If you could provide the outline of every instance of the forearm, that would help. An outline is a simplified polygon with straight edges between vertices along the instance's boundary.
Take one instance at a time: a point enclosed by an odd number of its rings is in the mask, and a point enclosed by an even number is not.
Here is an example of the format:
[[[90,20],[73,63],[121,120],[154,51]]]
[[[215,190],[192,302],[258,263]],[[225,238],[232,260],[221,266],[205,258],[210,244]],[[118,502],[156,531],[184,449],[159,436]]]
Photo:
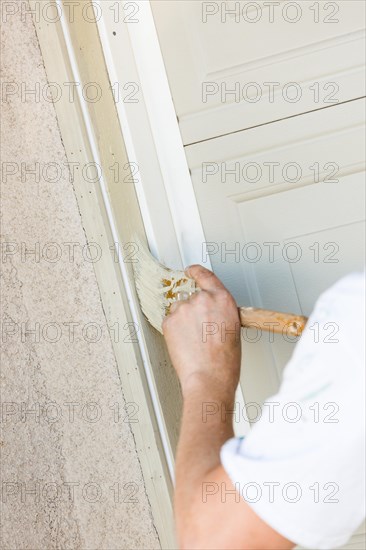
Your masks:
[[[217,550],[279,548],[292,548],[293,544],[278,534],[258,516],[241,496],[220,462],[220,451],[223,444],[233,436],[233,412],[236,388],[239,382],[241,358],[240,319],[235,301],[222,284],[212,273],[200,266],[191,266],[186,272],[187,277],[192,277],[201,290],[188,300],[174,303],[168,316],[163,321],[163,331],[172,361],[180,380],[184,400],[181,430],[176,459],[176,477],[175,510],[178,540],[180,550]],[[202,338],[203,322],[226,330],[216,330],[206,339]]]
[[[209,474],[220,464],[220,450],[225,441],[234,436],[233,429],[232,414],[235,398],[235,392],[222,387],[212,381],[199,380],[183,391],[184,399],[183,412],[180,437],[176,460],[176,478],[175,509],[178,535],[180,539],[184,538],[186,529],[191,530],[197,521],[197,517],[201,515],[203,483],[212,481]],[[207,410],[213,413],[207,415]]]
[[[201,290],[187,300],[172,304],[170,314],[164,319],[163,330],[171,359],[178,375],[182,389],[184,403],[181,430],[176,460],[176,477],[175,510],[178,539],[181,548],[222,548],[226,545],[217,546],[217,541],[208,540],[216,533],[215,527],[220,519],[217,514],[221,514],[222,509],[216,495],[216,512],[212,510],[212,501],[203,503],[203,483],[206,481],[216,487],[223,479],[227,481],[224,475],[217,476],[217,470],[222,468],[220,464],[220,450],[223,443],[233,435],[232,417],[230,413],[221,415],[221,407],[224,413],[233,408],[236,388],[239,381],[241,352],[240,323],[237,306],[233,298],[214,274],[200,266],[192,266],[185,271],[187,276],[193,278]],[[204,323],[225,328],[225,339],[221,331],[215,330],[209,338],[204,338],[202,334]],[[213,414],[204,415],[203,403],[213,403]],[[221,527],[221,535],[228,538]]]

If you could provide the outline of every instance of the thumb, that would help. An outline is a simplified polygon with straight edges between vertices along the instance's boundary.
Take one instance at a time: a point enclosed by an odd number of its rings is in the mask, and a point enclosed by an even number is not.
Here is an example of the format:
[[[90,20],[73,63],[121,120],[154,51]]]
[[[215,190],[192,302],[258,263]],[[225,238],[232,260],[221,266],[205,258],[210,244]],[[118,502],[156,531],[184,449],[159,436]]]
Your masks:
[[[185,271],[186,275],[191,278],[196,282],[197,286],[203,290],[208,291],[226,290],[222,282],[215,276],[213,272],[200,265],[193,265],[186,268]]]

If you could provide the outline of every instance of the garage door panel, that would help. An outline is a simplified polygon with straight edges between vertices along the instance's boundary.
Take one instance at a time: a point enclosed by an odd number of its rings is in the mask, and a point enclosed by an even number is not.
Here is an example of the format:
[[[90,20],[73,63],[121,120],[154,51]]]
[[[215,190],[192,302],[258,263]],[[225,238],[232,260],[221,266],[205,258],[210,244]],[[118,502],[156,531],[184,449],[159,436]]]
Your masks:
[[[211,14],[207,2],[195,1],[165,1],[152,2],[152,8],[184,143],[189,144],[283,118],[363,96],[365,92],[364,66],[365,36],[364,29],[365,3],[357,1],[287,3],[255,2],[214,2]],[[226,13],[228,9],[234,10],[234,14]]]
[[[332,184],[321,184],[302,188],[296,191],[278,194],[241,204],[239,208],[242,222],[248,241],[254,243],[261,259],[252,264],[253,275],[260,295],[260,303],[251,303],[270,309],[288,311],[309,315],[318,296],[341,277],[354,270],[362,270],[364,263],[365,229],[362,208],[364,193],[364,173],[344,177],[335,187],[331,188]],[[276,371],[280,373],[292,353],[292,346],[288,344],[286,335],[281,339],[272,348]],[[325,205],[329,196],[339,208],[333,208],[331,203],[326,212],[318,205]],[[262,217],[262,224],[257,224],[258,212]],[[242,270],[242,278],[246,277],[244,264]]]
[[[247,131],[241,132],[188,147],[186,151],[195,187],[201,186],[200,194],[224,194],[237,202],[288,189],[292,189],[320,181],[337,182],[342,176],[360,171],[364,169],[365,131],[363,120],[365,114],[364,101],[360,100],[340,106]],[[352,143],[352,147],[344,147],[345,143]]]
[[[249,253],[250,246],[246,250],[245,260],[252,263],[262,298],[267,297],[264,305],[277,310],[282,303],[285,307],[300,308],[298,294],[290,293],[286,296],[282,296],[283,288],[290,289],[292,276],[300,270],[314,275],[314,270],[319,266],[318,272],[323,274],[320,280],[326,279],[328,286],[331,276],[336,280],[347,269],[351,270],[363,256],[362,222],[363,218],[364,174],[360,173],[342,178],[338,184],[328,184],[324,183],[241,203],[239,207],[241,223],[249,243],[253,243],[253,254]],[[277,279],[281,295],[275,292]],[[256,223],[261,217],[261,224]],[[312,302],[305,304],[312,307]],[[328,202],[328,208],[323,207]],[[303,312],[309,314],[309,310]]]
[[[296,241],[301,248],[302,254],[301,261],[290,264],[293,280],[296,287],[300,308],[306,315],[310,313],[319,293],[325,291],[333,281],[340,279],[344,274],[346,269],[350,271],[363,270],[362,259],[365,248],[365,221],[357,222],[302,236],[296,236]],[[314,279],[318,281],[316,285],[310,284],[308,275],[311,269]]]

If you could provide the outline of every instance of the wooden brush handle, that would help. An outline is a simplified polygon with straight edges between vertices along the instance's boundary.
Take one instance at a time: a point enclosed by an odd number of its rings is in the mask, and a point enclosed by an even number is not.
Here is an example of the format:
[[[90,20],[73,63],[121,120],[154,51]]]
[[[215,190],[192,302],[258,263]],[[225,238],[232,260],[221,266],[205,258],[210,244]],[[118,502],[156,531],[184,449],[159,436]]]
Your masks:
[[[239,312],[241,324],[242,327],[251,327],[273,332],[296,336],[300,336],[304,328],[307,321],[307,317],[293,314],[273,311],[264,309],[248,307],[240,307]]]

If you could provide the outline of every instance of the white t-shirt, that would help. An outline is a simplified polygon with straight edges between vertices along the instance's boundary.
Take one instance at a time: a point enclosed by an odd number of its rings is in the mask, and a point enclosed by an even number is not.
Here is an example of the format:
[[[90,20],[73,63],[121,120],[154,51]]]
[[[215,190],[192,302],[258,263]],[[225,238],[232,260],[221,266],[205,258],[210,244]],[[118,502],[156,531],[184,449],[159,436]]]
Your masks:
[[[284,371],[283,380],[279,392],[268,400],[262,410],[262,416],[245,438],[233,438],[226,442],[221,451],[222,464],[236,488],[258,515],[275,530],[295,543],[308,548],[325,549],[337,547],[345,543],[365,517],[365,297],[364,272],[345,277],[321,295],[290,360]]]

